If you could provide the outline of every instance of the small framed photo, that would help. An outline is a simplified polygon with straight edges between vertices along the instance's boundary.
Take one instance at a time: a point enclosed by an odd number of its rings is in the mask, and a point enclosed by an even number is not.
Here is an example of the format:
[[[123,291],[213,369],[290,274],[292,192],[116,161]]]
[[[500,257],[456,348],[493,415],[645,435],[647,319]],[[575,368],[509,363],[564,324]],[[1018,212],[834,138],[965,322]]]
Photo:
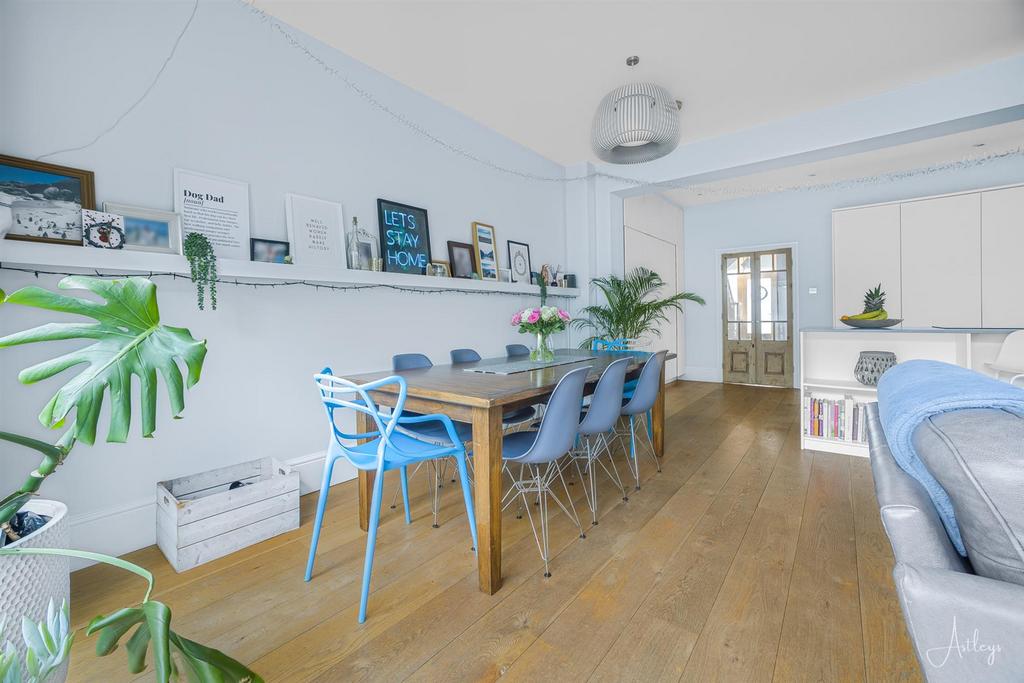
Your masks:
[[[477,259],[477,272],[483,280],[498,280],[498,261],[497,257],[495,231],[493,226],[478,222],[473,222],[472,227],[474,251]]]
[[[446,261],[432,261],[429,267],[427,274],[431,276],[440,277],[451,277],[449,263]]]
[[[290,246],[289,242],[270,240],[255,238],[251,238],[250,241],[251,260],[257,262],[279,263],[280,264],[288,263],[288,257],[290,254]]]
[[[120,215],[87,209],[82,209],[83,245],[101,249],[122,250],[125,246],[124,218]]]
[[[498,281],[505,283],[511,283],[511,269],[503,268],[498,268]]]
[[[106,212],[120,215],[124,218],[125,249],[131,251],[139,251],[174,254],[182,254],[182,240],[180,215],[174,212],[139,207],[104,201],[103,208]]]
[[[474,246],[470,244],[451,241],[447,241],[451,277],[458,278],[472,278],[477,272]]]
[[[8,156],[0,154],[0,234],[6,233],[7,239],[83,246],[82,209],[95,209],[94,174],[90,171],[61,166]]]
[[[510,240],[507,242],[508,258],[508,264],[511,271],[511,282],[532,284],[532,270],[529,247],[527,244]]]

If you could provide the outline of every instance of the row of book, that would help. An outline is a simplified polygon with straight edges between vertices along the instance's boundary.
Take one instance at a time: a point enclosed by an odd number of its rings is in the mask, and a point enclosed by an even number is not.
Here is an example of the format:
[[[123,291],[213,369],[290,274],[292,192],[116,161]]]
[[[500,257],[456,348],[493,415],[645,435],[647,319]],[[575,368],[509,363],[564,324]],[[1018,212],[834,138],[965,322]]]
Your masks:
[[[858,443],[867,443],[866,425],[867,403],[856,401],[849,395],[841,399],[821,398],[808,394],[804,396],[803,415],[803,429],[806,436]]]

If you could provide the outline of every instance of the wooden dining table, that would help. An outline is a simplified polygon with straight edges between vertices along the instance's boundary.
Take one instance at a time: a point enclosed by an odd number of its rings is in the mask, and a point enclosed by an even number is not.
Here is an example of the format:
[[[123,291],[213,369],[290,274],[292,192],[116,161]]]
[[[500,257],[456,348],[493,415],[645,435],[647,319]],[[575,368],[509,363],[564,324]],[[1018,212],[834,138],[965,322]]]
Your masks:
[[[515,409],[545,402],[561,378],[570,371],[583,366],[590,366],[585,393],[591,393],[602,372],[613,361],[626,356],[632,360],[626,379],[636,378],[649,352],[558,350],[555,357],[561,364],[510,374],[472,371],[482,369],[508,371],[506,364],[527,358],[488,358],[477,362],[398,371],[391,370],[340,376],[355,383],[362,384],[393,375],[401,375],[407,382],[407,396],[404,409],[425,414],[441,414],[472,425],[472,455],[474,462],[475,506],[478,535],[479,588],[484,593],[493,594],[501,588],[502,458],[503,414]],[[663,365],[656,400],[652,410],[652,441],[656,455],[662,458],[664,449],[664,369]],[[375,472],[359,471],[359,527],[367,531]],[[394,407],[398,397],[396,384],[394,390],[387,388],[372,392],[372,398],[381,405]],[[357,412],[357,433],[368,433],[374,430],[369,416]]]

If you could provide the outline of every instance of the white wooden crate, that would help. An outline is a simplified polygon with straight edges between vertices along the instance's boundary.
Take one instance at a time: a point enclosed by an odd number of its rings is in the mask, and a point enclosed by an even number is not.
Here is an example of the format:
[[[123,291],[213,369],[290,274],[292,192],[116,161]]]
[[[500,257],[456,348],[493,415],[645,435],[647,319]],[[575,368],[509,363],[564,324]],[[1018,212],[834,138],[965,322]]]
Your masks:
[[[299,527],[299,474],[275,459],[265,458],[159,483],[157,487],[157,544],[178,573]],[[242,481],[245,485],[229,491],[230,483]]]

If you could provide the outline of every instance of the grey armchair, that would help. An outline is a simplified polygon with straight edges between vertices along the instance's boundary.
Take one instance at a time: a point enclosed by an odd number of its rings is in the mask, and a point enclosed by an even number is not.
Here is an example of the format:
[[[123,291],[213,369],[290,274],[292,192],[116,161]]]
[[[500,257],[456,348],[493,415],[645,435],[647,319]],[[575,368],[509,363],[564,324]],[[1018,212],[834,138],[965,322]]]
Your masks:
[[[960,683],[965,681],[1016,682],[1024,680],[1024,585],[977,575],[969,562],[960,556],[953,547],[925,489],[898,466],[892,456],[878,417],[877,405],[871,405],[868,416],[870,456],[881,517],[895,556],[894,580],[906,625],[924,676],[932,683]],[[948,423],[958,420],[958,414],[950,413],[934,419],[941,429],[943,419]],[[959,510],[957,495],[944,483]],[[920,442],[914,442],[922,458],[927,461]],[[1005,531],[1012,544],[1015,532],[1007,527]],[[1019,473],[1024,463],[1018,463],[1015,471]]]

